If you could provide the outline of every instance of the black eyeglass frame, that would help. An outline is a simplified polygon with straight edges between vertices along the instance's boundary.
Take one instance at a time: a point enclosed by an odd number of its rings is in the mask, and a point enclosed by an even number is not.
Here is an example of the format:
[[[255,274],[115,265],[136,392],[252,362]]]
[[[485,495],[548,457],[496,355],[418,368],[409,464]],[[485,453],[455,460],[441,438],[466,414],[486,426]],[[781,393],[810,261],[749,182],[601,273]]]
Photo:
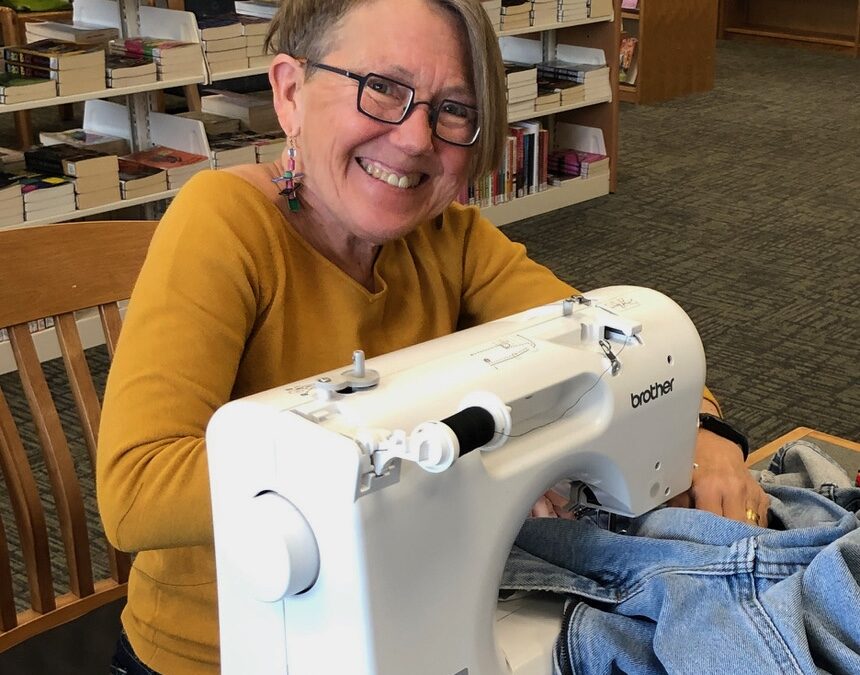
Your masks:
[[[348,70],[317,62],[307,61],[306,65],[350,78],[357,81],[359,85],[356,100],[356,107],[359,112],[373,120],[388,124],[399,125],[405,121],[417,105],[423,104],[428,106],[431,131],[434,136],[447,143],[461,147],[471,147],[477,142],[481,131],[481,125],[477,124],[474,136],[469,143],[461,143],[444,138],[436,130],[440,107],[447,103],[452,103],[474,111],[479,114],[478,108],[452,99],[444,99],[436,106],[432,106],[431,101],[415,101],[415,88],[393,78],[372,72],[362,76]],[[361,108],[360,102],[367,82],[372,77],[383,79],[394,83],[410,91],[410,98],[399,120],[395,121],[383,119],[369,113]]]

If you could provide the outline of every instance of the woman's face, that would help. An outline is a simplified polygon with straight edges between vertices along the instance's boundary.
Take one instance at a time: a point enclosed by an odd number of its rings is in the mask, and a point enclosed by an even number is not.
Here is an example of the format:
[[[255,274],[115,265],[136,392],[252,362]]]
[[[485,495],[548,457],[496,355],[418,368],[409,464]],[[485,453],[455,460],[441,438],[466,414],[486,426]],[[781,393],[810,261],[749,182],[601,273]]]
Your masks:
[[[372,120],[357,110],[358,81],[319,69],[304,83],[297,97],[296,116],[300,126],[296,144],[299,168],[305,175],[300,195],[319,224],[376,244],[401,237],[422,222],[440,213],[456,196],[467,175],[472,149],[452,145],[432,136],[428,106],[418,105],[400,126]],[[474,106],[476,102],[469,80],[465,50],[455,20],[427,0],[378,0],[358,7],[346,16],[323,63],[361,75],[374,72],[414,87],[416,101],[430,101],[434,106],[447,97]],[[392,174],[397,177],[398,186],[392,185]]]

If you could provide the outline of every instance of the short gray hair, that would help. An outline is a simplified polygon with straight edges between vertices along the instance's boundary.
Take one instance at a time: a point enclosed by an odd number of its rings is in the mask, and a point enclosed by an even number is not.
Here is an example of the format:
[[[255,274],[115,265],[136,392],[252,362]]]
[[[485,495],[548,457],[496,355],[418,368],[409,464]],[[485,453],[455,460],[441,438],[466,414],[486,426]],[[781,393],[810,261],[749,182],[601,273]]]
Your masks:
[[[470,170],[470,180],[497,170],[502,162],[507,134],[507,122],[504,68],[496,34],[487,14],[479,0],[425,0],[452,13],[462,30],[467,43],[468,73],[477,98],[480,117],[481,132],[473,151],[473,158]],[[319,63],[334,47],[338,27],[346,15],[357,6],[379,0],[282,0],[279,10],[272,22],[265,43],[267,50]]]

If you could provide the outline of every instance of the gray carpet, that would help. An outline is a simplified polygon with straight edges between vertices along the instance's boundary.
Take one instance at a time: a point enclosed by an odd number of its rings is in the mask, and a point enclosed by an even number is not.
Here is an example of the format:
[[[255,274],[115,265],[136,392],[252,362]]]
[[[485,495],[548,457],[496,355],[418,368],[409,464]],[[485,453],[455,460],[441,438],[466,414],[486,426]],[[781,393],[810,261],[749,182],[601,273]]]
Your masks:
[[[532,255],[582,290],[613,284],[636,284],[656,288],[670,295],[689,312],[703,336],[709,361],[709,383],[720,398],[728,417],[747,430],[754,448],[801,424],[860,442],[860,349],[856,335],[860,320],[858,253],[860,249],[860,105],[860,61],[849,57],[732,42],[719,44],[716,90],[710,93],[649,107],[622,106],[618,193],[507,227],[506,234],[526,244]],[[62,416],[77,439],[75,451],[91,497],[91,476],[69,393],[57,363],[46,365]],[[17,376],[0,376],[0,384],[17,414],[24,416]],[[51,109],[34,114],[36,128],[68,128]],[[0,494],[0,508],[10,540],[15,535],[4,494]],[[104,349],[88,354],[102,379],[106,366]],[[3,119],[0,144],[11,143],[10,119]],[[39,461],[31,427],[27,432],[34,464]],[[97,512],[91,498],[88,513],[97,529]],[[62,556],[58,551],[56,569],[62,586]],[[18,569],[15,583],[25,584]]]

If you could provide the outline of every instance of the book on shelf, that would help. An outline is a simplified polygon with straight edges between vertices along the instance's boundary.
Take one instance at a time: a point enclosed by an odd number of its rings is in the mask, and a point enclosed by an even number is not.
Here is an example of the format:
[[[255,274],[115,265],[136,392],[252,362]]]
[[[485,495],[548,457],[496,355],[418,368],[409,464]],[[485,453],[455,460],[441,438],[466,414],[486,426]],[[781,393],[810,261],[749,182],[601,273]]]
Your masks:
[[[638,38],[628,35],[623,35],[620,42],[619,65],[619,82],[634,85],[636,82],[638,74]]]
[[[227,73],[237,73],[237,71],[244,72],[249,68],[247,56],[241,59],[226,61],[220,61],[208,64],[208,69],[211,76]]]
[[[6,61],[4,65],[6,72],[22,77],[28,78],[50,80],[56,83],[57,96],[70,96],[105,89],[105,76],[102,68],[81,68],[60,70]]]
[[[78,69],[103,69],[105,51],[102,45],[83,45],[51,39],[44,39],[26,45],[6,46],[3,50],[4,58],[6,62],[55,70]]]
[[[119,37],[119,31],[116,27],[100,26],[83,22],[47,21],[29,21],[24,24],[28,43],[46,39],[51,39],[89,45],[103,45]]]
[[[243,35],[243,26],[235,14],[231,13],[204,17],[197,17],[198,32],[202,41],[219,40]]]
[[[532,7],[530,16],[531,26],[544,26],[555,23],[557,19],[558,4],[556,0],[532,0]]]
[[[74,186],[69,177],[33,172],[25,172],[20,175],[20,186],[26,211],[31,210],[55,204],[60,204],[64,206],[71,206],[65,210],[74,210]]]
[[[544,111],[561,106],[561,91],[553,85],[552,81],[544,80],[537,81],[537,96],[534,102],[535,111]]]
[[[268,32],[271,22],[269,18],[239,13],[235,15],[243,29],[243,35],[250,37],[252,36],[264,38]]]
[[[275,112],[271,91],[246,93],[224,92],[201,97],[201,109],[205,111],[236,118],[241,121],[243,128],[258,132],[276,131],[280,128]]]
[[[237,0],[234,4],[236,13],[240,14],[263,18],[271,20],[277,13],[279,6],[279,2],[275,1],[269,2],[262,0]]]
[[[633,11],[638,10],[639,0],[622,0],[622,9],[627,10]]]
[[[189,111],[187,112],[177,113],[176,116],[199,121],[203,123],[205,132],[207,136],[212,136],[240,131],[240,121],[236,118],[229,117],[205,111]]]
[[[64,131],[46,132],[39,132],[39,140],[42,145],[53,145],[61,143],[98,151],[108,154],[121,155],[127,154],[130,150],[129,141],[123,138],[79,128]],[[21,158],[23,162],[23,152]]]
[[[134,56],[119,52],[111,52],[106,55],[105,64],[106,75],[108,79],[121,79],[131,77],[150,76],[153,82],[156,78],[156,65],[154,61],[151,57],[141,56]]]
[[[581,102],[585,100],[585,85],[568,80],[557,80],[549,78],[542,78],[539,81],[539,86],[545,89],[552,88],[557,92],[560,98],[559,103],[560,106],[566,106]]]
[[[557,19],[558,22],[563,22],[578,21],[587,19],[589,10],[586,0],[559,0]]]
[[[24,212],[23,199],[20,186],[20,175],[8,172],[0,172],[0,227],[18,224],[24,221]]]
[[[603,154],[572,149],[560,149],[549,152],[548,169],[551,177],[549,182],[554,186],[559,187],[575,179],[585,179],[609,175],[610,165],[609,157]]]
[[[111,50],[131,56],[143,56],[152,58],[155,63],[159,80],[172,79],[201,75],[203,71],[203,54],[200,44],[195,42],[187,42],[147,37],[123,39],[113,43]]]
[[[121,201],[121,195],[118,182],[117,184],[97,190],[79,193],[77,191],[75,196],[76,206],[78,210],[94,208]]]
[[[126,77],[112,77],[107,78],[106,83],[107,88],[115,89],[135,86],[148,85],[158,81],[155,74],[145,75]]]
[[[247,52],[245,46],[223,51],[209,52],[205,52],[204,55],[206,62],[210,65],[217,63],[243,61],[247,66]]]
[[[588,18],[595,18],[604,17],[609,18],[613,13],[613,0],[588,0]]]
[[[183,184],[194,174],[201,170],[209,168],[210,162],[208,157],[160,145],[127,155],[123,159],[166,171],[168,189],[174,189],[179,187]]]
[[[118,170],[117,156],[93,150],[88,148],[59,143],[45,146],[36,146],[24,152],[26,166],[29,171],[77,177],[89,176],[102,173],[114,172]]]
[[[119,163],[119,176],[121,195],[123,199],[131,199],[165,191],[168,189],[167,174],[165,170],[120,158]]]
[[[11,104],[33,101],[56,97],[57,93],[57,87],[55,81],[48,79],[22,77],[12,73],[2,72],[0,76],[0,103]]]
[[[201,43],[203,48],[204,54],[208,55],[213,53],[237,50],[244,50],[247,46],[247,38],[241,34],[237,36],[220,39],[213,39],[205,40]]]
[[[108,189],[114,187],[119,188],[119,183],[118,170],[111,170],[106,172],[73,178],[72,181],[76,195],[84,194]]]
[[[269,67],[275,55],[273,54],[264,54],[266,55],[252,56],[248,56],[248,68],[254,68]]]
[[[535,64],[525,63],[510,61],[505,61],[504,66],[506,82],[507,87],[509,88],[531,83],[537,81],[538,74],[537,69]]]
[[[492,25],[498,30],[501,26],[501,10],[502,4],[501,0],[483,0],[481,4],[488,16]]]
[[[256,163],[256,150],[247,137],[240,134],[228,133],[209,137],[210,154],[216,168],[222,168],[239,164]]]

